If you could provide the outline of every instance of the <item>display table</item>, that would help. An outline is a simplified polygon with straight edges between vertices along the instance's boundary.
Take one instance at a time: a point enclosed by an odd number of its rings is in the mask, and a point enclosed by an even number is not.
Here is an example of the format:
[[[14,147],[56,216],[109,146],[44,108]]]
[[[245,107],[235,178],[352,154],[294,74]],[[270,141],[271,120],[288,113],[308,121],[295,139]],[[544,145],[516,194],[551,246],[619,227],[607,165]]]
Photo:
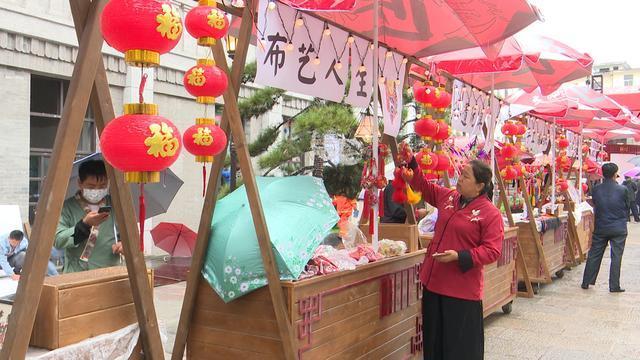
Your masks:
[[[501,308],[507,314],[511,312],[511,304],[517,295],[516,266],[516,259],[519,231],[518,227],[506,227],[501,256],[497,261],[484,267],[484,285],[483,312],[484,318]],[[433,238],[432,234],[420,235],[421,245],[426,247]]]
[[[419,235],[418,226],[414,224],[392,223],[380,223],[378,230],[378,239],[386,239],[405,242],[408,252],[413,252],[419,250]],[[360,229],[370,242],[372,237],[368,234],[369,230],[369,224],[361,224]]]
[[[297,341],[298,359],[325,359],[331,357],[346,359],[366,358],[373,359],[391,358],[406,359],[422,359],[422,336],[421,287],[418,276],[420,263],[424,260],[425,250],[411,253],[360,266],[356,270],[339,272],[298,281],[285,281],[281,283],[288,305],[288,313]],[[187,359],[283,359],[283,352],[269,290],[265,287],[225,304],[205,280],[201,277],[187,344]]]
[[[566,215],[560,215],[560,226],[552,230],[539,233],[540,240],[532,234],[531,225],[527,222],[518,222],[519,231],[518,235],[519,243],[522,249],[525,263],[532,283],[551,283],[551,273],[561,278],[568,259],[568,246],[571,246],[568,233],[568,219]],[[518,274],[518,281],[525,281],[520,270]],[[545,264],[548,271],[545,271]]]

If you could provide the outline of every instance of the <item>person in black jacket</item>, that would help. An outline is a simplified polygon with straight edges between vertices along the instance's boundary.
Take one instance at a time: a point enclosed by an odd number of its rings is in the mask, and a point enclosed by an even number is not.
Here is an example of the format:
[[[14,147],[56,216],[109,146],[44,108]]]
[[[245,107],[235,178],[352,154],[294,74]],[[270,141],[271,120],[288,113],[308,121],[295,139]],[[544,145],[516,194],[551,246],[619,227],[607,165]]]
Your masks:
[[[628,189],[628,195],[630,199],[630,213],[628,219],[630,223],[632,214],[635,222],[640,222],[640,218],[638,212],[638,206],[636,202],[636,195],[638,191],[638,188],[636,184],[630,177],[626,176],[623,185]]]
[[[604,179],[602,183],[594,188],[593,194],[595,225],[592,237],[592,245],[589,251],[586,265],[584,271],[582,285],[582,289],[588,289],[590,285],[595,285],[596,280],[607,244],[611,245],[611,260],[609,280],[609,286],[610,292],[614,293],[626,291],[620,285],[620,273],[622,257],[627,236],[627,223],[630,204],[629,190],[615,181],[618,170],[617,164],[607,163],[602,166],[602,171]]]

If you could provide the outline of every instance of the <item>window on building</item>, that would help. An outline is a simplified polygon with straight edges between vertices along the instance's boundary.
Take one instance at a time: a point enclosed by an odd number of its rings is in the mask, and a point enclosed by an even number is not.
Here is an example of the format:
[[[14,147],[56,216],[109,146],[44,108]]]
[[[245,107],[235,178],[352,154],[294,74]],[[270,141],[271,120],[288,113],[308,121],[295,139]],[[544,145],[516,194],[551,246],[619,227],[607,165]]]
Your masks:
[[[624,77],[624,86],[626,87],[635,85],[633,84],[634,78],[633,74],[625,74]]]
[[[29,176],[29,221],[33,222],[35,215],[35,209],[40,196],[44,180],[47,174],[57,131],[69,85],[69,81],[32,75],[31,80],[30,115],[30,153]],[[95,150],[97,137],[93,113],[90,108],[86,114],[82,132],[76,154],[76,159],[92,154]]]

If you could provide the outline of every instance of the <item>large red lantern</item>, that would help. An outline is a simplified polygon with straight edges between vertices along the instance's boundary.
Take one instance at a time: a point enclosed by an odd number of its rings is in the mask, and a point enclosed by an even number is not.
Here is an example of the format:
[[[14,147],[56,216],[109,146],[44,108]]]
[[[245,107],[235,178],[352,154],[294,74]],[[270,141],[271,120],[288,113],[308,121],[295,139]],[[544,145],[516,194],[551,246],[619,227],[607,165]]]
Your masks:
[[[433,107],[442,111],[451,105],[452,98],[450,94],[446,90],[443,86],[439,86],[441,87],[434,88],[434,94],[432,102]]]
[[[215,98],[223,94],[228,85],[228,79],[226,73],[216,66],[214,60],[210,59],[199,59],[198,64],[190,69],[186,72],[183,80],[185,88],[191,95],[195,96],[198,103],[209,104],[215,103]]]
[[[110,121],[104,129],[100,138],[100,147],[106,161],[117,169],[124,172],[126,182],[143,183],[160,182],[160,171],[165,170],[177,160],[181,147],[181,139],[180,132],[171,121],[157,114],[157,107],[153,104],[126,104],[125,109],[125,115],[121,116]]]
[[[107,3],[102,12],[101,23],[101,28],[104,39],[112,47],[125,54],[125,61],[131,66],[159,66],[160,55],[168,52],[178,44],[183,28],[181,17],[177,8],[168,0],[112,0]]]
[[[449,125],[442,120],[437,121],[438,129],[438,130],[434,137],[435,140],[439,142],[443,142],[450,136],[451,132]]]
[[[431,107],[436,99],[436,88],[431,83],[424,85],[417,82],[413,86],[414,94],[414,99],[418,102],[427,107]]]
[[[418,164],[424,175],[431,174],[435,172],[438,165],[439,157],[438,155],[425,148],[417,153],[415,157]]]
[[[432,140],[438,132],[438,125],[434,119],[430,115],[426,115],[417,121],[414,127],[416,133],[424,139],[428,141]]]
[[[199,6],[193,7],[187,14],[185,21],[185,26],[190,35],[198,40],[198,45],[205,46],[211,46],[215,44],[217,40],[223,38],[227,33],[229,26],[229,21],[223,12],[216,8],[216,0],[199,0]]]
[[[562,150],[568,148],[570,144],[568,139],[565,138],[567,137],[562,136],[558,141],[558,148]]]
[[[440,153],[438,154],[437,155],[438,159],[436,168],[435,169],[436,172],[441,175],[448,171],[451,166],[451,161],[449,157],[445,154],[444,153]]]

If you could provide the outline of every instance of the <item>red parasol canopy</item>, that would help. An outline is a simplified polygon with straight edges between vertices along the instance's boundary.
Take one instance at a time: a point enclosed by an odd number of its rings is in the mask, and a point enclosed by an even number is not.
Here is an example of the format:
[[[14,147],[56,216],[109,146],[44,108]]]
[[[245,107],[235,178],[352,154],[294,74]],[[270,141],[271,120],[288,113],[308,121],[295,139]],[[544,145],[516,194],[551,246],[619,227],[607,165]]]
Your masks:
[[[160,222],[151,232],[155,245],[168,252],[171,256],[180,257],[188,257],[192,256],[195,246],[197,234],[192,230],[183,224],[176,223]]]
[[[543,37],[528,40],[523,47],[514,37],[510,37],[505,42],[498,56],[493,60],[488,59],[480,48],[468,49],[432,56],[422,60],[427,63],[432,65],[432,71],[443,70],[455,76],[468,83],[485,90],[490,90],[492,86],[496,89],[518,88],[530,92],[539,87],[541,95],[547,95],[555,91],[563,83],[591,75],[593,59],[588,55],[580,52],[558,41]]]
[[[500,0],[472,0],[468,1],[446,0],[435,1],[413,0],[391,0],[382,2],[380,9],[380,22],[378,27],[380,42],[389,48],[410,56],[423,57],[468,48],[480,46],[489,57],[493,58],[499,53],[503,41],[541,18],[538,9],[525,0],[511,0],[507,2]],[[374,27],[373,18],[373,0],[357,0],[351,11],[345,12],[317,11],[313,15],[338,25],[358,35],[373,38]],[[305,8],[304,0],[280,0],[285,4]],[[235,17],[231,24],[230,34],[236,34],[240,23]],[[326,3],[324,0],[313,0],[306,3]],[[351,1],[345,0],[344,5],[349,6]],[[306,5],[312,10],[314,5]]]

